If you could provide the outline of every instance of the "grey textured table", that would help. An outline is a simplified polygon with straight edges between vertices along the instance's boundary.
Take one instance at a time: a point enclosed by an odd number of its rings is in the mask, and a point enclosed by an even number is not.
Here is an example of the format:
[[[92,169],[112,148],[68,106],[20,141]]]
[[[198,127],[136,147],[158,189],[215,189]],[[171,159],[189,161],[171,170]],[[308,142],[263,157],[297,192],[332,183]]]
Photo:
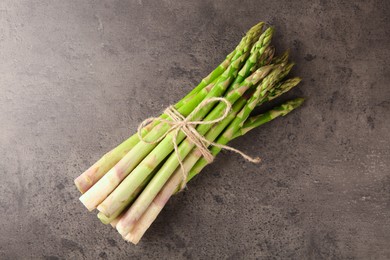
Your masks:
[[[0,259],[199,259],[288,259],[390,259],[390,88],[389,84],[390,2],[386,1],[165,1],[28,1],[2,0],[0,8]],[[308,100],[302,108],[247,135],[232,145],[253,155],[259,154],[264,160],[259,166],[246,163],[236,155],[224,153],[195,180],[191,183],[188,190],[172,199],[138,246],[125,243],[111,227],[102,225],[94,214],[87,212],[79,202],[73,179],[109,149],[134,132],[143,118],[157,114],[165,107],[182,97],[232,49],[249,27],[263,19],[276,27],[275,45],[279,51],[290,48],[297,65],[293,73],[304,78],[304,82],[287,97],[305,96]]]

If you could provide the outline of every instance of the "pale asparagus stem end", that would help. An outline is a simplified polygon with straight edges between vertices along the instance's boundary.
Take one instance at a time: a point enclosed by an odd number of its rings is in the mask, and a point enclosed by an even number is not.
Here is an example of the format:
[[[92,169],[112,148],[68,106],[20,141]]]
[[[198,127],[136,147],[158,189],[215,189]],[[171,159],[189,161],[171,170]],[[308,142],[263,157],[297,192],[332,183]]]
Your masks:
[[[137,244],[140,240],[146,231],[154,221],[162,210],[165,205],[174,192],[176,191],[182,180],[182,174],[181,169],[177,169],[163,187],[146,210],[138,220],[132,230],[125,236],[127,240],[133,243]],[[185,170],[188,171],[188,166],[185,162]]]
[[[110,225],[114,228],[116,228],[116,226],[119,221],[121,217],[121,215],[119,216],[110,222]]]

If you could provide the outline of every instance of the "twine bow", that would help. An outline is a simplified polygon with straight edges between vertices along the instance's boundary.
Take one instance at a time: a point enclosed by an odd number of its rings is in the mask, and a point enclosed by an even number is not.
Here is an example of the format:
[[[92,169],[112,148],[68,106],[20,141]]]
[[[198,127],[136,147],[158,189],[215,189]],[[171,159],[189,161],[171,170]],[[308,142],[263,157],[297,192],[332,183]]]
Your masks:
[[[220,122],[228,116],[232,106],[230,102],[224,98],[215,97],[207,99],[202,102],[186,117],[179,113],[173,106],[170,106],[163,112],[173,120],[169,120],[155,117],[148,118],[139,125],[137,133],[140,140],[149,144],[154,144],[158,143],[166,137],[169,133],[173,132],[173,136],[172,140],[175,152],[182,170],[183,178],[181,189],[185,188],[188,172],[184,169],[183,161],[180,155],[177,142],[177,138],[180,131],[182,131],[186,136],[198,149],[204,158],[210,163],[214,160],[214,157],[208,149],[208,146],[213,146],[240,154],[246,160],[253,163],[259,163],[261,158],[257,157],[253,158],[238,150],[229,146],[216,143],[210,141],[196,131],[195,126],[200,125],[212,124]],[[213,120],[196,121],[192,121],[193,116],[206,106],[214,102],[221,102],[227,104],[223,114],[223,115]],[[167,132],[157,139],[153,141],[148,141],[143,138],[141,134],[142,129],[154,121],[159,121],[171,125]]]

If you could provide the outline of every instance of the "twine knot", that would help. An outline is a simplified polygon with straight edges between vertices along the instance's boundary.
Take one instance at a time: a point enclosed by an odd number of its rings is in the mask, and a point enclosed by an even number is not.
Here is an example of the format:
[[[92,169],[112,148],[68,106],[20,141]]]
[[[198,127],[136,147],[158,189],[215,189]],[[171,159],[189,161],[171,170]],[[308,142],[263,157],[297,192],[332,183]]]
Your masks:
[[[214,157],[207,147],[210,146],[214,146],[240,154],[243,158],[250,162],[259,163],[260,159],[259,157],[253,158],[238,150],[229,146],[224,145],[212,142],[208,140],[198,132],[195,128],[196,125],[202,125],[218,123],[225,119],[228,115],[232,106],[230,102],[224,98],[216,97],[207,99],[202,102],[186,117],[179,113],[173,106],[170,106],[163,112],[171,118],[171,120],[153,117],[146,119],[139,125],[137,133],[140,140],[149,144],[154,144],[158,143],[166,137],[169,133],[173,132],[172,142],[173,142],[175,153],[178,159],[178,161],[182,170],[183,178],[181,189],[185,189],[188,173],[185,169],[178,147],[177,138],[180,131],[182,131],[191,142],[195,145],[202,155],[207,161],[209,163],[213,162]],[[226,106],[223,114],[219,117],[213,120],[196,121],[192,120],[193,116],[203,108],[209,104],[215,102],[220,102],[225,103]],[[165,134],[153,141],[148,141],[143,138],[141,134],[143,128],[154,121],[158,121],[169,124],[171,126]]]

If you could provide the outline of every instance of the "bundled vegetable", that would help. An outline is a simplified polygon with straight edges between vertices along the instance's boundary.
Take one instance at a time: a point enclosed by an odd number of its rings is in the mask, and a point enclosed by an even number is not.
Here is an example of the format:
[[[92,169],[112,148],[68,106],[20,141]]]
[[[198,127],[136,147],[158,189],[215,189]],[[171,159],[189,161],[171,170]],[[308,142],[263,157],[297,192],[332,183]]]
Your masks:
[[[225,145],[230,141],[267,122],[287,114],[302,104],[303,98],[291,100],[260,115],[251,115],[255,107],[274,99],[293,88],[300,82],[299,78],[285,79],[293,66],[288,60],[288,52],[274,59],[274,49],[270,44],[274,29],[270,27],[263,32],[264,23],[259,23],[250,29],[232,53],[197,86],[174,106],[168,107],[160,117],[147,119],[140,126],[137,133],[109,152],[76,179],[75,184],[82,194],[80,200],[88,210],[98,209],[98,218],[105,224],[110,224],[117,229],[124,239],[136,244],[156,218],[170,197],[179,191],[208,164],[212,162],[215,156],[223,149],[231,150],[241,155],[249,161],[258,162],[259,158],[252,158],[237,150]]]

